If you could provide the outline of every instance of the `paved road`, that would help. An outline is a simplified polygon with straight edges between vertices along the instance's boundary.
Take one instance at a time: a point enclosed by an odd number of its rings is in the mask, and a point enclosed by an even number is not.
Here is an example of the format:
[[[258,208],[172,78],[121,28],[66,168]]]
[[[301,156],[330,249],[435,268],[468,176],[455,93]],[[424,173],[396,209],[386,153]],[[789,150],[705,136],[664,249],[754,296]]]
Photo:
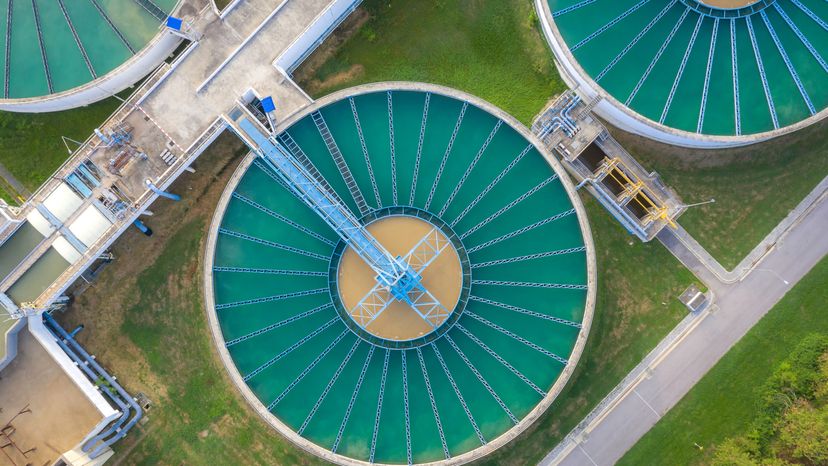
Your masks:
[[[817,200],[776,243],[775,247],[740,281],[729,285],[715,279],[712,274],[700,272],[702,280],[715,280],[708,283],[717,294],[716,305],[710,310],[686,322],[688,331],[671,346],[660,354],[654,356],[646,369],[617,392],[617,396],[601,406],[591,417],[591,422],[572,433],[542,461],[542,465],[611,465],[639,440],[653,425],[689,391],[697,381],[813,267],[828,251],[828,192],[823,192]],[[681,251],[681,242],[676,241],[671,245],[668,240],[665,244],[678,252],[677,256],[692,270],[700,270],[698,258]]]
[[[679,225],[677,229],[664,229],[658,234],[658,239],[695,274],[703,281],[708,284],[714,283],[730,284],[738,282],[757,265],[783,235],[805,215],[814,208],[816,204],[828,191],[828,177],[825,177],[760,243],[732,270],[728,271],[720,264],[687,232]]]

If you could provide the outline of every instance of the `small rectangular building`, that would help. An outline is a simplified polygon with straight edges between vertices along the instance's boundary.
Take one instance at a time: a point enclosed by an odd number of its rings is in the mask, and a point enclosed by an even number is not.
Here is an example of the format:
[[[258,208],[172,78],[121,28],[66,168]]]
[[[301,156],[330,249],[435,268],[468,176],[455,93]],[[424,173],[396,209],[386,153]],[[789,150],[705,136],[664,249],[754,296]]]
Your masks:
[[[574,176],[578,187],[586,187],[607,210],[632,234],[646,242],[652,240],[664,226],[675,227],[675,220],[686,208],[673,190],[664,184],[655,172],[648,172],[610,135],[605,126],[590,113],[595,103],[584,102],[574,91],[568,91],[550,104],[533,123],[532,131],[550,151],[557,154],[568,172]]]

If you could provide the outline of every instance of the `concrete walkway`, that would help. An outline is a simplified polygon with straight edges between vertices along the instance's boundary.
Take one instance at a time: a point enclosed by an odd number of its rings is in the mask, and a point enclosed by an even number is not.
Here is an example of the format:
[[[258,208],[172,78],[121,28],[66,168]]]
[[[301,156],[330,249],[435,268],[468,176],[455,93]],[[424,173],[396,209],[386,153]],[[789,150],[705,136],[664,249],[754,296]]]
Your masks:
[[[617,461],[723,357],[732,346],[776,304],[828,251],[828,177],[813,192],[775,228],[733,272],[727,272],[694,241],[684,232],[664,234],[658,237],[677,258],[707,284],[715,296],[715,304],[703,313],[686,317],[564,440],[540,462],[544,465],[611,465]]]

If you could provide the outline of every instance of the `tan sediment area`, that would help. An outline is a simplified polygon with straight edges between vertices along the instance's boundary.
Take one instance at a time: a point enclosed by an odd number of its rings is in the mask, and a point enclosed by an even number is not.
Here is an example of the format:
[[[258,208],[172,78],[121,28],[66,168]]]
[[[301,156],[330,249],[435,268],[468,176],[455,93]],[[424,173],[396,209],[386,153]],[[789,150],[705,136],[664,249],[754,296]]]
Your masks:
[[[757,2],[757,0],[700,0],[700,3],[705,4],[709,6],[720,8],[737,8],[747,6]]]
[[[448,310],[453,310],[459,299],[462,286],[462,272],[459,256],[453,247],[449,245],[422,274],[422,283]],[[404,216],[390,216],[378,220],[367,226],[368,231],[390,252],[396,256],[403,256],[422,238],[435,227],[421,219]],[[434,329],[425,321],[407,304],[395,301],[386,308],[366,329],[370,333],[381,338],[400,341],[414,339],[426,334]],[[338,272],[338,291],[344,306],[349,310],[353,309],[375,284],[375,273],[356,253],[353,249],[348,248],[343,255]]]

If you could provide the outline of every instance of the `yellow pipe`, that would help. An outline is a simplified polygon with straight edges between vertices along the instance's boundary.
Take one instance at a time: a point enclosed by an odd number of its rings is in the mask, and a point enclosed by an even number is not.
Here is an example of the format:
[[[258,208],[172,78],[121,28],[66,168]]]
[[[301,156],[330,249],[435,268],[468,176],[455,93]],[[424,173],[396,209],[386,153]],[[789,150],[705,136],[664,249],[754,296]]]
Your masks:
[[[654,193],[647,193],[643,192],[644,182],[636,178],[636,182],[628,176],[625,170],[614,170],[617,165],[627,170],[627,167],[620,158],[616,157],[611,159],[606,158],[607,161],[599,168],[602,170],[608,170],[608,175],[621,185],[626,187],[624,193],[630,193],[631,198],[635,200],[644,210],[648,212],[647,218],[661,219],[667,222],[672,228],[676,228],[677,226],[673,219],[667,214],[668,210],[663,201]],[[639,194],[646,201],[646,205],[639,197]],[[620,174],[620,178],[615,173]],[[632,184],[632,189],[629,188]]]

